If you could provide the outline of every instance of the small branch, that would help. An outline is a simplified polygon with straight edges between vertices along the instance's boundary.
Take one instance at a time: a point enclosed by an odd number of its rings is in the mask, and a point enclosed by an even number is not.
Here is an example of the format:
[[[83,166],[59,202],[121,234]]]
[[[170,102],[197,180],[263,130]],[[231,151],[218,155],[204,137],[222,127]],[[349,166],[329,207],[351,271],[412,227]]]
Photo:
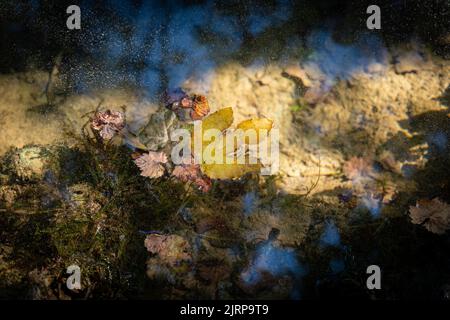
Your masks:
[[[321,161],[320,154],[319,152],[318,161],[319,159],[318,165],[319,169],[318,171],[317,180],[315,182],[309,189],[305,195],[305,197],[308,197],[309,195],[317,186],[321,176]]]

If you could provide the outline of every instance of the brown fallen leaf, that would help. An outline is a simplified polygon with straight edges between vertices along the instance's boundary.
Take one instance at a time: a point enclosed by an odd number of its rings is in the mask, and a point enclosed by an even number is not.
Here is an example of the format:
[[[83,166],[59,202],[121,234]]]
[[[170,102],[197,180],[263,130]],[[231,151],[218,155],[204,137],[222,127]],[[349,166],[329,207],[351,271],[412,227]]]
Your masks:
[[[150,151],[147,153],[145,153],[136,159],[134,161],[141,171],[141,176],[153,178],[157,178],[163,175],[165,170],[162,164],[167,162],[167,158],[165,154],[161,152],[156,152]]]
[[[183,261],[191,261],[192,259],[190,252],[191,248],[189,244],[183,237],[176,235],[167,235],[151,234],[146,237],[144,242],[145,246],[150,253],[158,255],[162,262],[166,263],[172,266],[177,265]]]
[[[97,112],[91,122],[92,129],[98,132],[102,139],[107,140],[111,139],[125,127],[125,116],[123,112],[117,111],[105,110],[107,111],[101,111]]]
[[[192,101],[193,101],[192,105],[193,105],[191,113],[191,118],[194,120],[199,120],[206,116],[210,111],[209,105],[208,101],[206,97],[201,95],[194,95]]]
[[[380,162],[385,170],[388,170],[395,173],[401,173],[401,164],[396,160],[394,155],[389,151],[384,151],[380,156]]]
[[[175,167],[172,173],[172,177],[173,176],[184,182],[193,182],[200,190],[204,192],[208,192],[211,188],[212,184],[210,179],[202,174],[201,170],[199,165],[189,164],[185,165],[180,165]]]
[[[412,223],[417,224],[423,225],[427,230],[436,234],[444,234],[446,230],[450,229],[450,207],[447,203],[443,202],[437,198],[432,199],[434,200],[418,200],[415,206],[411,206],[409,210],[410,217]]]
[[[368,159],[365,158],[353,157],[344,164],[343,171],[346,177],[352,180],[357,179],[359,179],[365,177],[370,177],[374,175],[375,174],[371,163]]]

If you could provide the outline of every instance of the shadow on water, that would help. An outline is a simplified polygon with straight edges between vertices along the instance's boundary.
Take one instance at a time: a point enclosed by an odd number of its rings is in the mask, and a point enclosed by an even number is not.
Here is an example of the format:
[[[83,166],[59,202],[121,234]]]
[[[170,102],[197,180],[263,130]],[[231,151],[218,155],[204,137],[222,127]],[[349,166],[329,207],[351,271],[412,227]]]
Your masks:
[[[399,192],[396,202],[390,205],[397,206],[402,214],[392,217],[375,220],[359,218],[351,223],[342,235],[343,242],[348,246],[344,253],[345,271],[337,276],[333,275],[324,279],[324,283],[318,286],[324,291],[318,294],[333,297],[337,294],[353,296],[364,285],[365,277],[361,266],[378,265],[382,266],[383,280],[383,290],[374,294],[378,299],[414,299],[420,297],[431,299],[440,299],[448,294],[448,285],[450,277],[447,271],[450,266],[450,238],[449,234],[435,235],[427,231],[421,226],[412,224],[408,215],[409,206],[414,206],[418,199],[432,199],[437,197],[445,202],[450,203],[450,173],[448,169],[450,164],[449,146],[450,126],[449,109],[431,111],[416,115],[400,122],[401,127],[413,133],[413,137],[406,137],[404,133],[400,133],[385,144],[396,147],[401,140],[404,148],[391,149],[397,159],[402,159],[407,151],[425,143],[427,147],[426,163],[423,167],[409,166],[406,175],[411,184],[415,184],[418,189],[414,192]],[[445,106],[449,107],[448,87],[441,97],[435,98]],[[341,188],[321,193],[322,196],[334,196],[345,193]],[[346,291],[351,282],[355,286],[354,290]],[[354,208],[353,213],[362,209]],[[360,283],[355,285],[358,278]]]

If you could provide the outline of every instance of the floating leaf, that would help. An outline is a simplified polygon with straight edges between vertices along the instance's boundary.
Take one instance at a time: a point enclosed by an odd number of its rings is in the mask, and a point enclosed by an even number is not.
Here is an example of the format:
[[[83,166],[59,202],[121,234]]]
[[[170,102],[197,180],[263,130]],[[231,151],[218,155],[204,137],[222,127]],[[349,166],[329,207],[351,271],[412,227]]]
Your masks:
[[[193,104],[193,109],[191,112],[191,118],[194,120],[199,120],[206,116],[210,111],[209,104],[206,97],[201,95],[194,95],[193,100],[192,98]]]
[[[269,133],[273,126],[273,121],[269,119],[265,118],[253,118],[255,119],[251,119],[240,122],[237,126],[236,129],[240,129],[244,131],[244,132],[248,130],[254,130],[256,133],[256,144],[257,144],[262,140],[260,136],[260,130],[266,130],[267,134]],[[246,143],[251,144],[250,138],[246,138]],[[266,138],[267,136],[263,137]]]
[[[226,137],[236,132],[232,130],[227,131],[225,135],[223,132],[230,127],[233,122],[233,111],[231,107],[221,109],[210,115],[202,120],[202,158],[201,171],[210,178],[215,179],[232,179],[241,177],[248,173],[258,172],[261,168],[260,162],[246,154],[247,150],[238,146],[233,146],[232,150],[226,150]],[[273,121],[265,118],[257,118],[244,121],[239,124],[237,129],[245,130],[250,129],[258,130],[263,129],[270,131],[273,125]],[[214,128],[218,134],[209,140],[204,137],[204,133]],[[243,164],[237,163],[237,157],[245,153],[245,160]],[[192,139],[192,149],[195,153],[194,143],[195,139]],[[227,163],[229,158],[233,158],[233,163]],[[258,142],[260,137],[256,136]]]
[[[204,140],[204,133],[208,131],[214,129],[222,132],[231,126],[233,122],[233,111],[231,107],[227,107],[219,110],[211,114],[207,117],[202,120],[202,130],[201,134],[203,147],[202,150],[202,154],[206,147],[212,143],[215,143],[214,139],[208,140]],[[219,138],[222,141],[217,143],[218,146],[222,146],[216,150],[216,152],[225,152],[225,140],[223,139],[224,135],[220,135]],[[195,142],[195,138],[194,136],[196,133],[194,128],[193,133],[191,149],[194,155],[196,151],[194,146]],[[203,159],[203,162],[209,162],[209,159]],[[219,150],[223,149],[222,151]]]
[[[219,131],[223,131],[230,127],[232,124],[234,119],[233,115],[233,111],[231,107],[228,107],[221,109],[211,114],[207,117],[202,120],[202,126],[203,132],[204,132],[210,129],[218,129]]]
[[[167,158],[165,154],[161,152],[156,152],[150,151],[144,154],[136,159],[134,161],[141,171],[141,176],[155,178],[161,177],[164,173],[164,167],[162,164],[167,162]]]
[[[261,168],[261,164],[258,162],[254,164],[250,164],[250,159],[247,155],[245,159],[245,164],[235,164],[237,163],[231,164],[205,164],[201,165],[202,172],[212,179],[232,179],[241,177],[249,173],[254,173],[258,172]],[[252,159],[252,162],[255,162],[255,159]]]
[[[244,129],[242,130],[252,129],[256,130],[263,129],[270,131],[271,130],[273,125],[273,121],[267,118],[253,118],[255,119],[251,119],[240,122],[237,126],[237,129]]]

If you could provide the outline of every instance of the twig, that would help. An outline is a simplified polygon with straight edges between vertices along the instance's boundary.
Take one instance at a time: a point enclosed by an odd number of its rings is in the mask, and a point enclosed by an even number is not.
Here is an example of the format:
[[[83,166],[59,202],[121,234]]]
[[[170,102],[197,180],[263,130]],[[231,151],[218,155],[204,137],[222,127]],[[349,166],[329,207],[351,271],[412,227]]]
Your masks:
[[[315,182],[309,189],[305,195],[305,197],[308,197],[309,195],[317,186],[321,176],[321,163],[320,152],[318,156],[319,161],[318,165],[319,167],[317,179]]]

